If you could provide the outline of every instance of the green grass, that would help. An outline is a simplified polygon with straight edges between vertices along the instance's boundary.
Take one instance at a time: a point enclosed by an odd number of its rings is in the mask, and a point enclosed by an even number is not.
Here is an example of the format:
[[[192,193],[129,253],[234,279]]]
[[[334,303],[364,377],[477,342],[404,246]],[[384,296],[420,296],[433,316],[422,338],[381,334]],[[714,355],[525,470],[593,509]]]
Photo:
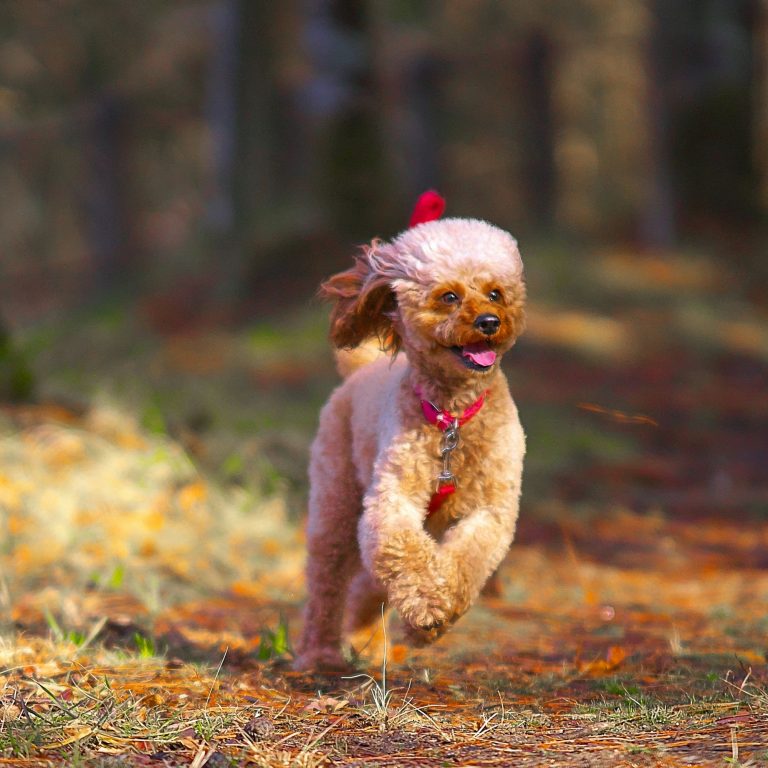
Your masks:
[[[277,626],[274,630],[269,628],[263,628],[257,654],[257,658],[263,661],[278,659],[288,656],[293,656],[293,652],[289,636],[288,622],[284,616],[282,616]]]

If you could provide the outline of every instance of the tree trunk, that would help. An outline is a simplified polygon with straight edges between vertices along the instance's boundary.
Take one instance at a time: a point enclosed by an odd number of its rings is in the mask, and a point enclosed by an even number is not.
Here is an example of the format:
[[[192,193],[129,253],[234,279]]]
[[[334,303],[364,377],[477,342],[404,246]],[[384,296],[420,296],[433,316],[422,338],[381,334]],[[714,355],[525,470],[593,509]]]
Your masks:
[[[753,148],[755,165],[758,175],[758,204],[763,214],[768,214],[768,0],[755,0],[754,7],[754,114]]]

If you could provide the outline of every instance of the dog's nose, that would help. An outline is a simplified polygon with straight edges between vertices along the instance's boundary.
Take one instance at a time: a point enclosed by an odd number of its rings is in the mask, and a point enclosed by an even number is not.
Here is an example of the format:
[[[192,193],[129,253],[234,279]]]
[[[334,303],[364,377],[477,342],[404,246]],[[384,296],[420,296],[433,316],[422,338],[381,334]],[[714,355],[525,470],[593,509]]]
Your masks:
[[[484,335],[492,335],[499,329],[501,322],[498,316],[488,313],[477,316],[474,322],[474,327],[481,331]]]

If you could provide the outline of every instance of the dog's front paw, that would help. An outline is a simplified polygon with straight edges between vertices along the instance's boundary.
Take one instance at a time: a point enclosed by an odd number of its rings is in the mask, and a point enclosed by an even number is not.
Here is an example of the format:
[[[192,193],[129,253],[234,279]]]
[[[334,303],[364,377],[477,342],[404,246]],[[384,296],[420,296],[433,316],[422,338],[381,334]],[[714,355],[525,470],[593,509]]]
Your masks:
[[[293,665],[294,670],[332,674],[345,673],[350,671],[353,667],[344,658],[338,649],[333,647],[319,647],[306,649],[295,658]]]
[[[418,628],[408,624],[403,624],[403,632],[407,643],[416,647],[421,647],[432,644],[445,634],[445,633],[451,626],[448,622],[428,629]]]
[[[424,632],[429,632],[440,628],[450,621],[452,614],[452,607],[442,594],[436,593],[429,595],[407,593],[399,596],[396,589],[395,594],[391,596],[392,602],[405,624],[417,631]]]

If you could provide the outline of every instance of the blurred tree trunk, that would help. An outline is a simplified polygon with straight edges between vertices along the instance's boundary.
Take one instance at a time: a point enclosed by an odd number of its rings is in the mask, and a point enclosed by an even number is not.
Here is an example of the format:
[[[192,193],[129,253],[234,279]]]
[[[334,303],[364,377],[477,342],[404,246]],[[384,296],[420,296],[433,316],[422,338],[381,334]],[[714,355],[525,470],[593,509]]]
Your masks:
[[[397,203],[400,223],[404,222],[411,205],[418,195],[427,189],[442,186],[439,170],[440,121],[442,80],[440,63],[434,49],[434,42],[425,31],[433,28],[436,20],[434,5],[429,3],[412,4],[406,7],[383,0],[372,0],[369,4],[371,19],[373,81],[376,87],[377,107],[383,129],[382,138],[387,158],[397,180],[393,195]]]
[[[758,173],[758,198],[759,206],[764,215],[768,213],[768,0],[754,0],[754,37],[753,41],[754,53],[754,80],[755,86],[754,103],[753,159]]]
[[[448,0],[433,5],[435,55],[440,67],[439,111],[441,140],[438,145],[441,174],[452,211],[466,215],[486,218],[498,224],[518,231],[523,223],[529,221],[526,144],[529,134],[524,115],[527,110],[524,74],[522,35],[530,21],[533,4],[499,3],[492,0],[478,0],[468,14],[465,0]]]
[[[568,229],[588,236],[611,237],[634,237],[645,228],[657,230],[657,240],[666,239],[668,229],[663,218],[667,212],[662,133],[654,123],[657,118],[648,66],[652,47],[652,5],[644,0],[623,0],[619,3],[573,3],[563,0],[557,3],[559,13],[556,23],[557,61],[553,76],[553,104],[556,133],[555,139],[557,220]]]
[[[245,247],[253,245],[259,234],[260,227],[275,198],[274,177],[272,165],[277,141],[276,128],[276,95],[274,85],[276,44],[273,35],[279,3],[239,0],[236,4],[238,38],[236,51],[237,61],[235,76],[237,111],[235,124],[234,199],[234,232],[238,244]]]
[[[92,117],[86,118],[83,144],[86,175],[83,193],[83,203],[86,234],[94,265],[96,288],[111,289],[130,270],[132,263],[132,228],[128,219],[129,206],[126,200],[125,123],[125,106],[116,96],[106,93],[96,99]]]
[[[320,162],[317,188],[327,207],[330,221],[336,231],[358,242],[386,232],[391,216],[394,158],[387,143],[389,133],[388,106],[383,87],[387,75],[378,56],[380,28],[378,3],[374,0],[317,0],[323,6],[330,36],[327,40],[326,70],[333,73],[339,92],[333,112],[326,119],[319,148]]]
[[[208,227],[217,235],[224,236],[231,234],[235,219],[234,180],[237,113],[237,93],[236,91],[239,42],[239,0],[222,0],[210,9],[213,40],[206,103],[207,120],[211,139],[212,167],[212,187],[206,211]]]
[[[310,173],[303,122],[297,111],[298,93],[307,75],[300,38],[303,20],[301,1],[290,0],[274,3],[257,0],[228,0],[223,9],[224,17],[218,38],[218,47],[234,47],[234,52],[223,50],[214,55],[214,67],[220,68],[216,78],[224,88],[230,88],[234,106],[224,94],[217,109],[222,131],[230,130],[232,149],[222,148],[219,169],[223,183],[231,182],[232,236],[225,268],[231,289],[242,289],[242,280],[249,272],[267,269],[271,251],[289,238],[304,232],[308,225],[306,211]],[[235,78],[233,87],[222,81],[229,77]],[[218,140],[229,141],[229,137],[218,135]]]
[[[553,220],[556,191],[554,153],[555,129],[552,104],[554,49],[552,40],[542,30],[534,30],[526,40],[523,50],[522,62],[525,75],[522,85],[527,131],[524,140],[526,158],[523,162],[524,182],[527,192],[527,204],[534,222],[539,226],[549,226]]]
[[[670,76],[669,57],[671,40],[668,31],[674,23],[675,10],[662,0],[656,0],[652,5],[652,15],[648,36],[646,62],[648,98],[646,102],[648,129],[648,190],[645,203],[639,214],[641,242],[652,248],[669,248],[675,241],[674,191],[670,171],[669,144],[669,110],[666,84]]]

